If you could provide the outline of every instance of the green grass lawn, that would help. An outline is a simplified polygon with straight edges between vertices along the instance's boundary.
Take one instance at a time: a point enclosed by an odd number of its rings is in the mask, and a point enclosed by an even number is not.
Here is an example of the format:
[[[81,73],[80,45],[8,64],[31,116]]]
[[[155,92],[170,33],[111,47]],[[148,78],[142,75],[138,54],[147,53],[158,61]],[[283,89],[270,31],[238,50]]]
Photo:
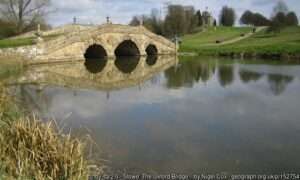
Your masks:
[[[182,47],[189,49],[197,48],[200,46],[204,46],[215,43],[217,39],[218,40],[224,41],[233,39],[238,37],[242,34],[246,34],[250,32],[251,32],[252,28],[248,27],[239,27],[235,28],[229,27],[217,27],[216,30],[212,27],[208,28],[205,32],[201,32],[194,34],[184,36],[183,39]]]
[[[34,43],[34,39],[32,38],[24,38],[22,39],[6,39],[0,40],[0,48],[6,48],[17,47],[22,46],[33,45]]]
[[[233,53],[238,53],[242,52],[249,53],[267,53],[271,54],[290,53],[300,53],[300,27],[290,27],[283,29],[280,33],[276,34],[270,34],[263,31],[259,32],[256,34],[246,39],[236,42],[232,44],[212,46],[210,45],[200,45],[200,42],[207,42],[207,37],[203,37],[203,35],[196,34],[187,36],[183,38],[183,42],[181,46],[180,51],[185,52],[196,52],[199,54],[205,54],[210,55],[208,54]],[[241,28],[230,28],[235,32]],[[216,33],[215,38],[220,37],[219,33]],[[210,30],[212,34],[214,33],[213,30]],[[212,38],[215,35],[211,35]]]
[[[26,38],[10,39],[4,39],[0,40],[0,48],[10,48],[23,46],[34,45],[35,43],[35,38],[31,37],[32,38]],[[64,34],[55,34],[46,36],[43,37],[44,41],[49,41],[58,37]]]

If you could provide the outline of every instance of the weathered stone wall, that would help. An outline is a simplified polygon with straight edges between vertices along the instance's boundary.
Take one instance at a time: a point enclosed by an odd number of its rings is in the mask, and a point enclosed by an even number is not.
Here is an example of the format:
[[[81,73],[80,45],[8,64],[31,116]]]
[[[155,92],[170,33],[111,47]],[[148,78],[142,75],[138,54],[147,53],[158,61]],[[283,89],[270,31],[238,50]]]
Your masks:
[[[43,54],[43,50],[39,48],[36,46],[23,46],[25,47],[8,48],[0,49],[0,55],[3,56],[21,56],[28,60],[33,59],[38,55],[41,54]]]

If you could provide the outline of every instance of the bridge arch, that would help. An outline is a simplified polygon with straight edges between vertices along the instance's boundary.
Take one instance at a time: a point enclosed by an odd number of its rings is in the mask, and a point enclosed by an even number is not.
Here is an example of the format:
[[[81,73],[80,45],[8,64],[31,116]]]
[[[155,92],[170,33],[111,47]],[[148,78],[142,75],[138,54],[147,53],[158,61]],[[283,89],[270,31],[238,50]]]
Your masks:
[[[100,59],[107,57],[108,55],[106,51],[103,46],[102,46],[98,44],[93,44],[89,46],[86,50],[84,54],[85,59],[98,59],[102,58]]]
[[[136,43],[131,40],[126,40],[122,42],[117,46],[117,48],[115,50],[115,56],[118,57],[135,56],[139,56],[140,54],[139,48],[138,47]]]
[[[149,44],[146,48],[146,50],[145,50],[147,55],[150,56],[154,56],[158,55],[158,51],[157,47],[153,44]]]

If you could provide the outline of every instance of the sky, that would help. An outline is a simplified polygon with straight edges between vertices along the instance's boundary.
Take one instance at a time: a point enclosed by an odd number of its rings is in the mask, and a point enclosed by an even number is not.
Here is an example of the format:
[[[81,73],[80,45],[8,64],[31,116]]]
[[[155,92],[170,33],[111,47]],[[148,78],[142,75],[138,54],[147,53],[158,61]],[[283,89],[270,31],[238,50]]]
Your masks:
[[[214,17],[218,18],[222,6],[226,5],[235,8],[238,18],[245,10],[249,9],[252,11],[262,13],[267,17],[271,17],[272,10],[278,0],[51,0],[55,12],[48,15],[48,19],[51,25],[57,26],[74,22],[72,17],[76,17],[78,23],[83,24],[101,24],[106,22],[106,18],[108,15],[113,23],[124,24],[128,24],[128,23],[134,15],[149,14],[154,7],[160,11],[163,17],[165,11],[166,3],[186,5],[193,5],[197,9],[204,11],[207,7]],[[290,10],[296,12],[299,18],[300,12],[300,0],[284,0],[288,6]]]

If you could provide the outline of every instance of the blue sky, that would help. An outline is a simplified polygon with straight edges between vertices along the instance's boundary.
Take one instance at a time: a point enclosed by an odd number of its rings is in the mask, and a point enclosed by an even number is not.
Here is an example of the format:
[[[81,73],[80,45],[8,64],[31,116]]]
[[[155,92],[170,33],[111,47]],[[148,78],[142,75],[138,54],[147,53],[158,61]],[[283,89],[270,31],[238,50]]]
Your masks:
[[[100,24],[105,22],[107,16],[110,16],[113,23],[127,24],[133,15],[148,14],[150,13],[152,8],[155,8],[164,12],[164,4],[166,3],[188,5],[193,5],[196,9],[205,10],[207,6],[214,16],[218,17],[220,10],[224,4],[235,8],[238,16],[239,16],[247,9],[261,13],[268,17],[270,17],[273,8],[278,0],[52,0],[52,6],[56,9],[55,13],[50,14],[48,17],[50,24],[56,26],[72,22],[75,15],[80,23],[88,24],[89,23]],[[299,17],[300,14],[300,0],[284,0],[290,9],[296,12]]]

